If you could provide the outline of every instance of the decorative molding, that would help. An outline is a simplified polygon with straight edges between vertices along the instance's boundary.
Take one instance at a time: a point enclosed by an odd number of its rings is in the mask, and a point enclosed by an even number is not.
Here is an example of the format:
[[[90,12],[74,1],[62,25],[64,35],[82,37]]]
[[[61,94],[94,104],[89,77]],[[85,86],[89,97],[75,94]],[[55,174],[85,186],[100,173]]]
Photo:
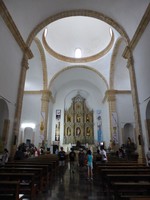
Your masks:
[[[123,53],[123,57],[126,58],[128,58],[130,54],[129,50],[132,50],[133,51],[141,37],[145,30],[147,26],[150,21],[150,2],[143,16],[137,29],[132,39],[129,44],[130,45],[126,47]]]
[[[123,40],[124,41],[125,41],[121,36],[116,42],[113,52],[111,59],[110,70],[110,80],[109,81],[110,89],[113,89],[114,87],[114,80],[115,66],[116,57],[118,54],[119,48]]]
[[[105,97],[104,97],[102,102],[104,103],[106,100],[107,98],[108,100],[109,101],[115,101],[115,95],[118,94],[131,94],[131,90],[107,90],[105,93]]]
[[[40,90],[34,91],[36,90],[26,91],[28,90],[24,91],[24,95],[39,95],[48,94],[49,92],[49,97],[52,103],[56,102],[55,101],[53,96],[52,95],[51,91],[47,90]]]
[[[38,38],[34,38],[34,40],[39,50],[39,51],[41,58],[42,65],[43,79],[43,89],[46,90],[48,85],[47,69],[46,58],[45,57],[45,53],[42,45],[39,39]]]
[[[49,84],[49,88],[51,88],[51,86],[54,80],[63,72],[70,69],[75,68],[80,68],[81,69],[82,68],[93,71],[94,72],[103,80],[105,84],[107,89],[109,88],[107,81],[103,75],[101,73],[94,69],[83,65],[75,66],[77,65],[73,66],[69,66],[63,69],[57,73],[56,73],[55,77],[54,75]]]
[[[28,59],[30,59],[34,56],[33,55],[30,49],[26,44],[23,39],[19,31],[12,18],[3,1],[1,0],[0,3],[0,13],[3,19],[10,31],[14,37],[16,41],[20,47],[22,49],[23,53],[27,55]]]
[[[58,53],[51,48],[48,44],[46,40],[46,38],[44,34],[44,33],[43,31],[42,39],[44,47],[48,53],[58,59],[66,62],[75,63],[79,63],[90,62],[98,59],[102,57],[107,54],[112,47],[114,43],[114,34],[112,30],[112,35],[111,39],[109,43],[103,50],[96,54],[91,56],[80,58],[76,58],[65,56],[61,54]]]
[[[33,94],[31,95],[39,94],[43,94],[43,90],[35,91],[26,91],[28,90],[24,91],[24,94]]]
[[[127,43],[128,44],[130,40],[127,34],[121,25],[116,22],[112,19],[105,15],[101,13],[99,13],[95,11],[90,10],[78,9],[80,10],[75,10],[65,11],[49,17],[45,20],[36,26],[30,34],[27,40],[27,44],[30,46],[34,38],[38,33],[39,32],[45,27],[49,24],[55,21],[66,17],[77,16],[86,16],[95,18],[103,21],[109,24],[110,25],[120,33],[123,38],[125,38],[125,39]]]

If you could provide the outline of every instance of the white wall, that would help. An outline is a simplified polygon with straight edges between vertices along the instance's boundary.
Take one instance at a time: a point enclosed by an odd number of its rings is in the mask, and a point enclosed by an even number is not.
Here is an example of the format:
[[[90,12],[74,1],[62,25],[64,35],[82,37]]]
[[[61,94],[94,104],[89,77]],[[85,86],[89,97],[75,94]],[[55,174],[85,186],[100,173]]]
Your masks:
[[[87,104],[91,110],[92,108],[94,112],[94,123],[95,121],[94,128],[94,136],[96,140],[97,138],[97,134],[96,136],[97,131],[96,116],[96,111],[98,110],[102,110],[102,118],[103,116],[102,127],[105,141],[107,144],[110,139],[109,116],[108,118],[108,106],[102,104],[102,98],[103,98],[100,93],[100,91],[91,84],[88,84],[88,82],[82,81],[78,81],[77,80],[76,85],[74,81],[73,84],[69,83],[71,84],[64,85],[61,87],[56,96],[55,102],[53,106],[53,111],[52,130],[52,141],[56,140],[55,139],[55,126],[56,122],[57,122],[55,117],[56,115],[56,109],[61,109],[61,117],[60,121],[61,125],[60,130],[60,138],[61,144],[59,145],[62,145],[63,138],[64,132],[64,128],[63,130],[64,124],[64,109],[66,105],[65,104],[65,99],[70,93],[70,97],[72,96],[72,97],[76,96],[78,91],[80,91],[81,95],[85,95],[85,96],[87,100]],[[70,98],[70,102],[68,102],[68,104],[71,103],[71,98]],[[71,105],[67,105],[68,108]]]
[[[121,130],[124,126],[124,125],[128,123],[133,124],[133,127],[135,127],[134,111],[133,108],[132,98],[131,94],[119,94],[117,95],[116,96],[116,108],[118,115],[118,119],[119,133],[119,137],[120,135],[119,140],[120,142],[118,143],[122,144]]]
[[[10,123],[9,134],[7,143],[7,147],[9,150],[12,144],[12,137],[13,129],[14,117],[16,106],[16,102],[18,90],[19,80],[20,76],[21,64],[22,56],[22,52],[16,41],[10,32],[3,20],[0,17],[0,33],[1,31],[0,38],[1,43],[0,54],[0,59],[1,63],[0,70],[0,96],[1,96],[6,99],[8,106]]]
[[[136,77],[138,92],[139,102],[141,118],[142,128],[142,133],[144,141],[144,147],[146,152],[148,150],[148,146],[147,131],[145,127],[146,111],[146,107],[148,102],[147,98],[150,97],[150,86],[149,88],[150,82],[150,77],[149,79],[150,73],[150,52],[149,54],[150,46],[149,34],[150,32],[150,24],[148,24],[148,25],[142,36],[139,41],[133,53],[134,59],[134,65],[135,69]]]
[[[34,130],[35,137],[34,138],[34,143],[37,148],[39,144],[40,141],[41,143],[40,134],[40,123],[42,118],[41,113],[41,95],[39,94],[25,94],[24,97],[22,110],[21,123],[35,123],[36,126]],[[20,128],[20,135],[22,131]]]

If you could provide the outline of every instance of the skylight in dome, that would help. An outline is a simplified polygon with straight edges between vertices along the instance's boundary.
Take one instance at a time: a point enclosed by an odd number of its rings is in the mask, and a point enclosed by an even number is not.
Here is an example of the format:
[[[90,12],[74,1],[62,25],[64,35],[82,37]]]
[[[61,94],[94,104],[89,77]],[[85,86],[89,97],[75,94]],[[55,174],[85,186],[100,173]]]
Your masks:
[[[80,47],[79,49],[78,47],[75,51],[75,58],[81,58],[82,54]]]

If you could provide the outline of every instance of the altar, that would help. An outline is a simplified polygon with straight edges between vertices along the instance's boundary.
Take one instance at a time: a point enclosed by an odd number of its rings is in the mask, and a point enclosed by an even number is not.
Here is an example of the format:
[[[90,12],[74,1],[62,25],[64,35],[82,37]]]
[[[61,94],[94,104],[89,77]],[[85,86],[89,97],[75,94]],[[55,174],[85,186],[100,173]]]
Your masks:
[[[87,107],[86,103],[86,99],[84,98],[79,94],[77,94],[72,100],[72,102],[70,106],[67,110],[64,111],[64,139],[63,143],[66,144],[67,144],[71,143],[76,144],[78,140],[82,144],[87,144],[85,143],[92,144],[94,143],[94,136],[93,125],[94,127],[93,118],[93,110],[91,110]]]

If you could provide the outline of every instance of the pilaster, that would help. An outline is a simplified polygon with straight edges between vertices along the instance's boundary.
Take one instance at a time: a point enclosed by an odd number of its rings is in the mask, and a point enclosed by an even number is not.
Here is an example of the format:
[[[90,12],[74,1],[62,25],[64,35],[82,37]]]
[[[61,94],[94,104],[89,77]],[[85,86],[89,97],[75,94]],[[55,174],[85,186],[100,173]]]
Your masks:
[[[111,137],[110,137],[112,141],[113,137],[113,133],[114,129],[113,131],[112,116],[111,118],[112,114],[112,113],[116,112],[116,94],[115,90],[107,90],[105,95],[106,95],[107,100],[109,104],[109,109],[110,123],[110,131]]]
[[[13,127],[13,140],[12,147],[11,156],[14,156],[15,152],[17,148],[18,142],[18,137],[19,133],[20,123],[21,116],[22,106],[24,91],[24,86],[25,82],[26,72],[29,67],[28,66],[28,59],[26,55],[24,55],[24,57],[22,61],[22,64],[20,78],[19,82],[18,93],[16,107],[14,122]]]
[[[42,95],[41,101],[42,101],[41,107],[41,111],[43,115],[43,120],[42,118],[44,127],[43,134],[44,132],[44,141],[48,140],[47,139],[47,127],[48,117],[49,103],[51,95],[51,92],[48,90],[43,90]]]
[[[128,58],[127,65],[127,66],[129,70],[130,79],[132,95],[134,111],[135,119],[135,129],[137,145],[137,149],[139,156],[139,163],[145,162],[145,158],[144,154],[143,143],[142,128],[141,123],[140,111],[138,101],[139,103],[138,98],[138,94],[137,89],[136,78],[134,68],[134,62],[133,57],[131,53],[131,49],[130,52],[129,50],[130,54]]]

